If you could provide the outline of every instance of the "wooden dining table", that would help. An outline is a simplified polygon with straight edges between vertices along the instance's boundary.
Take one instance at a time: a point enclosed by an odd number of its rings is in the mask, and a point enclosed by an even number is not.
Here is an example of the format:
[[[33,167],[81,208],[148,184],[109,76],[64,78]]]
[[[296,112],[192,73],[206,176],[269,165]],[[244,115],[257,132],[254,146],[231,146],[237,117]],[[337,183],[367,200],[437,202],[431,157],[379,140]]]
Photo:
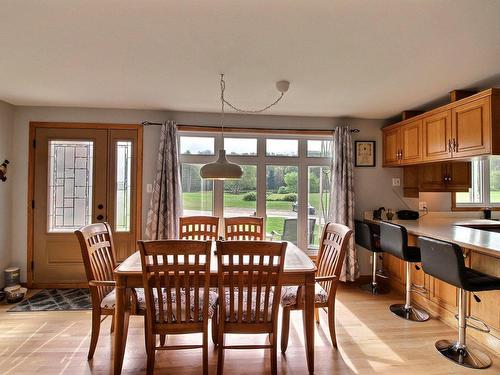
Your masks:
[[[303,325],[305,340],[305,347],[306,357],[309,373],[314,373],[314,313],[315,277],[316,265],[306,253],[295,245],[288,241],[285,258],[283,280],[283,285],[304,285],[304,294]],[[121,374],[127,338],[130,312],[130,294],[131,288],[143,288],[143,283],[140,256],[139,252],[135,252],[123,261],[114,271],[116,287],[115,325],[114,348],[114,374]],[[218,287],[217,266],[217,259],[215,255],[216,246],[213,242],[210,272],[210,287]]]

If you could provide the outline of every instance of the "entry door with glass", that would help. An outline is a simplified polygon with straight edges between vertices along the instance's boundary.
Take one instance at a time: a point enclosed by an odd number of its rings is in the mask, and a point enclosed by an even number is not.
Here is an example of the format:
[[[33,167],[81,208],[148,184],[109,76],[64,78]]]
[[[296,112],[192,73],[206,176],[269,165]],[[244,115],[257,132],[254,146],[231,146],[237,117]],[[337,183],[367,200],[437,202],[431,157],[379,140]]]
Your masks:
[[[98,128],[53,128],[41,127],[35,129],[34,156],[33,216],[33,259],[31,272],[33,285],[49,285],[80,284],[86,281],[80,248],[74,230],[91,223],[108,221],[113,229],[114,241],[118,260],[123,259],[135,250],[138,237],[137,206],[139,197],[137,193],[138,141],[139,129],[119,129],[102,126]]]

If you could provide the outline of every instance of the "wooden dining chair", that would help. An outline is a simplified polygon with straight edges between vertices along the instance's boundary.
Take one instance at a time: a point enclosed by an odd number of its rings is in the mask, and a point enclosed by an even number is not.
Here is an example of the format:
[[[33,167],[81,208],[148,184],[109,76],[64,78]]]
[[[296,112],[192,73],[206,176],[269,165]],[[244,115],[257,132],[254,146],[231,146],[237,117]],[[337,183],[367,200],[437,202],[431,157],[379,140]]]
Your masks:
[[[225,239],[226,241],[239,240],[263,240],[265,235],[264,232],[263,217],[257,217],[249,216],[247,217],[232,217],[224,219]]]
[[[287,242],[245,241],[217,241],[217,249],[219,296],[219,308],[213,320],[217,322],[218,340],[218,358],[217,373],[222,375],[224,363],[224,353],[226,349],[271,349],[271,369],[273,374],[277,374],[277,321],[285,253]],[[268,333],[270,343],[262,345],[225,345],[225,333],[252,334]]]
[[[147,374],[153,374],[156,350],[170,350],[202,348],[203,356],[203,373],[208,374],[208,320],[213,314],[217,300],[217,294],[209,291],[211,248],[211,241],[161,240],[163,241],[138,241],[140,250],[146,306],[145,325],[147,360]],[[165,346],[164,344],[156,345],[156,335],[199,333],[203,334],[202,345],[185,345]]]
[[[218,240],[219,221],[219,217],[209,216],[188,216],[184,217],[179,217],[179,239],[200,240]]]
[[[113,272],[117,265],[114,245],[111,227],[108,223],[96,223],[85,226],[74,232],[79,240],[82,256],[91,296],[92,306],[92,325],[90,346],[88,354],[88,360],[92,359],[95,351],[99,335],[102,315],[108,316],[112,315],[111,332],[114,330],[114,317],[116,298],[114,277]],[[138,298],[141,299],[142,293],[142,289],[133,289],[131,297],[131,314],[142,314],[143,312],[138,306]]]
[[[328,318],[328,324],[333,347],[337,346],[335,327],[335,306],[336,292],[348,245],[353,231],[346,226],[334,223],[328,223],[324,228],[320,244],[320,248],[316,262],[317,268],[316,274],[315,295],[315,312],[316,322],[319,323],[319,308],[327,308]],[[304,307],[304,291],[302,286],[286,286],[282,290],[281,304],[283,308],[281,343],[281,350],[284,354],[288,346],[290,314],[290,310],[302,310]]]

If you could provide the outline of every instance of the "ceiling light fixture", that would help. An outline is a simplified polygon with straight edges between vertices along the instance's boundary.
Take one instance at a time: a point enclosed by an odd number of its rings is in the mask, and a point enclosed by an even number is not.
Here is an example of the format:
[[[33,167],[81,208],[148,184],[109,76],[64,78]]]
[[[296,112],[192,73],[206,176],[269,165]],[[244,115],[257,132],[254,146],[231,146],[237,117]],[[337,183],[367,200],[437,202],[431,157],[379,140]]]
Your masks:
[[[204,165],[200,170],[200,175],[203,179],[218,180],[241,179],[243,172],[240,166],[227,160],[226,155],[226,150],[223,148],[219,150],[217,161]],[[281,94],[274,102],[269,105],[257,110],[246,110],[238,108],[226,100],[224,95],[225,91],[225,85],[224,74],[220,74],[221,102],[221,127],[222,139],[224,142],[224,123],[225,105],[227,105],[238,112],[245,113],[261,113],[275,105],[281,100],[289,88],[290,82],[284,80],[276,82],[276,88]]]

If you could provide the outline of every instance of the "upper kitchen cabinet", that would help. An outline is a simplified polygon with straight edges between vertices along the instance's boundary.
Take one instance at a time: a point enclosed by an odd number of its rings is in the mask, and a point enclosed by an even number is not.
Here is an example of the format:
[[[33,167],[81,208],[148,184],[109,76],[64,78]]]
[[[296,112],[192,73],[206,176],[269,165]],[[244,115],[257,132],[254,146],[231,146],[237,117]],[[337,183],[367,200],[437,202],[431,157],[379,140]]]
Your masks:
[[[400,137],[401,129],[398,127],[387,129],[383,129],[383,165],[387,166],[400,165]]]
[[[401,164],[411,164],[420,162],[422,158],[422,120],[419,120],[405,124],[401,128]]]
[[[400,166],[434,162],[438,161],[469,160],[473,157],[492,154],[500,156],[500,89],[489,89],[421,114],[383,129],[384,148],[383,152],[384,158],[383,162],[384,166]]]
[[[383,153],[384,157],[383,162],[384,166],[390,166],[414,164],[420,162],[422,158],[422,120],[418,120],[406,124],[385,129],[383,129]]]
[[[457,158],[487,154],[491,152],[492,143],[491,132],[492,128],[491,119],[491,101],[489,96],[481,99],[472,101],[452,109],[452,151],[453,157],[459,157]]]
[[[423,161],[434,161],[445,160],[451,157],[451,134],[452,130],[451,121],[451,110],[446,110],[424,118],[423,120]]]

